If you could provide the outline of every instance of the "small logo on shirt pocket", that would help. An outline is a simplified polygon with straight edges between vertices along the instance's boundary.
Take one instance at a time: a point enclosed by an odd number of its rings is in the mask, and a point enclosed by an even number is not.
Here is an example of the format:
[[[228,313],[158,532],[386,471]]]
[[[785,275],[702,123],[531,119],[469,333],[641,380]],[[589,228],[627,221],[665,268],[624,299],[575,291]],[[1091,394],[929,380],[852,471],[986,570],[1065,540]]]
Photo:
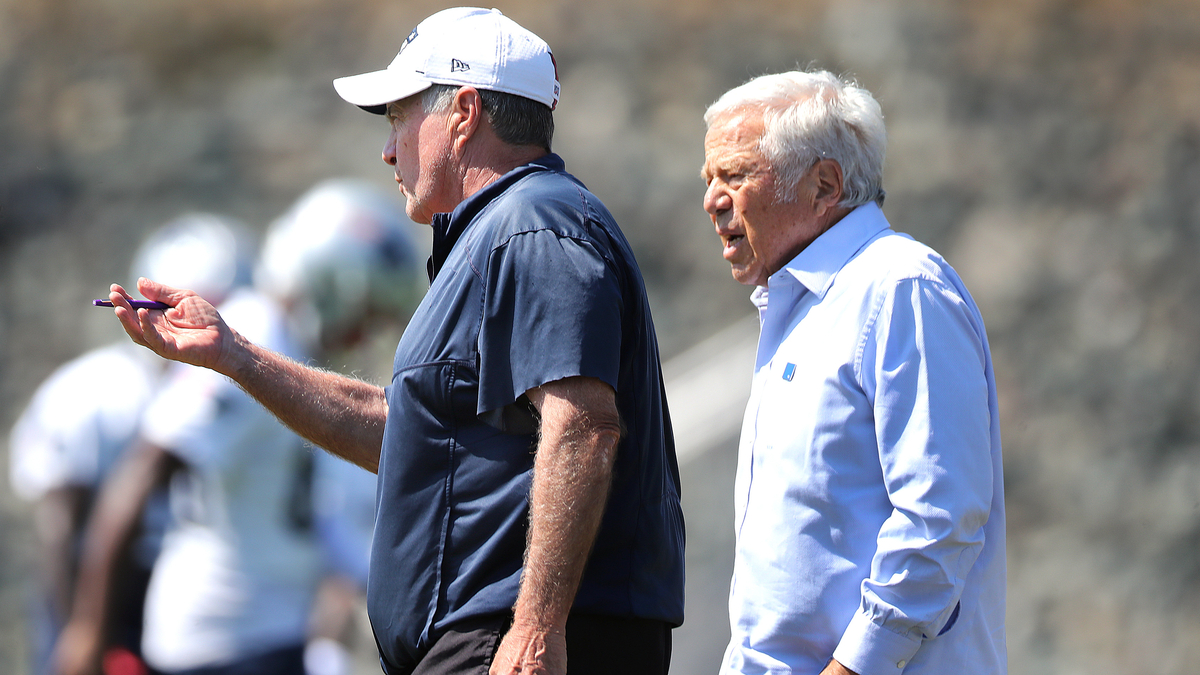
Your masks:
[[[796,367],[794,363],[787,363],[784,369],[782,374],[782,378],[786,381],[791,381],[793,378],[795,373]]]

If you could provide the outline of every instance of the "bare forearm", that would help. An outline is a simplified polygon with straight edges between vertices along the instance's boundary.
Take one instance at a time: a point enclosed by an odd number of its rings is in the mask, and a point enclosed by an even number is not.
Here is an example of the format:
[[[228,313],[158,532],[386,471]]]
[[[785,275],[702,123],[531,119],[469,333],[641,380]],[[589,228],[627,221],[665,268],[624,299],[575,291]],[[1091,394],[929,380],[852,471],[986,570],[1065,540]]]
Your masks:
[[[301,364],[249,342],[237,336],[237,348],[239,356],[225,373],[280,420],[300,435],[318,446],[373,472],[377,471],[387,412],[387,404],[383,388],[351,377]]]
[[[563,630],[604,513],[620,431],[615,409],[555,409],[543,404],[541,435],[536,455],[531,499],[530,532],[520,593],[515,609],[515,623],[552,631]]]
[[[515,609],[517,623],[527,622],[545,630],[559,630],[564,627],[602,517],[608,491],[611,466],[593,460],[589,455],[606,455],[611,451],[595,446],[585,449],[573,449],[536,463],[531,508],[530,533],[520,595]],[[551,454],[539,449],[539,455]]]
[[[613,389],[602,381],[583,377],[573,377],[543,385],[526,393],[542,417],[530,499],[530,528],[521,583],[514,609],[514,623],[499,645],[489,675],[525,675],[529,673],[565,675],[567,668],[565,627],[589,555],[602,520],[620,435],[620,422]]]

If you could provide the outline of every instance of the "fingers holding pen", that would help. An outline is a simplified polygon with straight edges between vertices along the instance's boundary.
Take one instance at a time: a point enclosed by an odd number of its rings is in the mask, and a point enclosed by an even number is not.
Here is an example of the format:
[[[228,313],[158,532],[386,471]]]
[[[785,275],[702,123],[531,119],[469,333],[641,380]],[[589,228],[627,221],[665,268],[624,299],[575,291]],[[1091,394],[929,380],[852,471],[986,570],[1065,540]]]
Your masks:
[[[114,308],[114,312],[125,331],[135,343],[149,347],[145,340],[141,324],[136,310],[133,309],[130,303],[131,298],[125,290],[118,284],[112,284],[110,288],[109,299]]]
[[[166,311],[176,311],[175,307],[165,303],[165,309],[155,307],[147,308],[144,302],[134,300],[120,284],[111,284],[109,298],[114,308],[114,311],[123,328],[134,342],[150,349],[159,355],[169,357],[166,353],[167,347],[160,325]],[[157,302],[161,301],[143,291],[143,295]],[[158,284],[154,284],[154,291],[164,287]],[[141,291],[142,281],[147,281],[142,278],[139,282],[139,290]]]
[[[226,324],[214,305],[193,291],[171,287],[142,277],[138,282],[138,290],[147,300],[136,300],[119,284],[111,284],[108,300],[95,300],[94,304],[104,306],[111,305],[124,330],[134,342],[149,349],[164,358],[213,369],[228,374],[240,364],[239,335]]]
[[[192,291],[171,287],[144,277],[140,277],[137,282],[138,291],[149,300],[160,302],[173,308],[177,306],[189,296],[196,295]]]

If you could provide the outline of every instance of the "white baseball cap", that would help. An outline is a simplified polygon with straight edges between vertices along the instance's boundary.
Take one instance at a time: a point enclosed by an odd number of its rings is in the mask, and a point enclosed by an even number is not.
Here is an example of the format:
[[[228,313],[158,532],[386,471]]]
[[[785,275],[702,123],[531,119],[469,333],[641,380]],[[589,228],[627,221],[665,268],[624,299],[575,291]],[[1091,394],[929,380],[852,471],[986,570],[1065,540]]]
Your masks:
[[[560,89],[554,57],[545,41],[494,9],[459,7],[437,12],[418,24],[405,40],[396,56],[386,69],[333,80],[335,89],[344,100],[381,115],[386,105],[424,90],[434,84],[463,85],[513,94],[543,103],[553,110],[557,105]]]

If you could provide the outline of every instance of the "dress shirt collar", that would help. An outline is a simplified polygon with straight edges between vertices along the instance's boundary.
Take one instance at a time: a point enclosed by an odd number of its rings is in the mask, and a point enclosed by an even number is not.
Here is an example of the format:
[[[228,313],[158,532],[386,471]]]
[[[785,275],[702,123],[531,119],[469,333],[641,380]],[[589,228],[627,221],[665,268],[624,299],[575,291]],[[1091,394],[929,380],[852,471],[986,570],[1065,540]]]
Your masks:
[[[823,298],[830,287],[838,271],[870,241],[890,226],[879,206],[873,201],[856,208],[819,236],[801,252],[768,280],[768,285],[774,285],[777,280],[782,281],[785,275],[790,276],[819,298]]]

